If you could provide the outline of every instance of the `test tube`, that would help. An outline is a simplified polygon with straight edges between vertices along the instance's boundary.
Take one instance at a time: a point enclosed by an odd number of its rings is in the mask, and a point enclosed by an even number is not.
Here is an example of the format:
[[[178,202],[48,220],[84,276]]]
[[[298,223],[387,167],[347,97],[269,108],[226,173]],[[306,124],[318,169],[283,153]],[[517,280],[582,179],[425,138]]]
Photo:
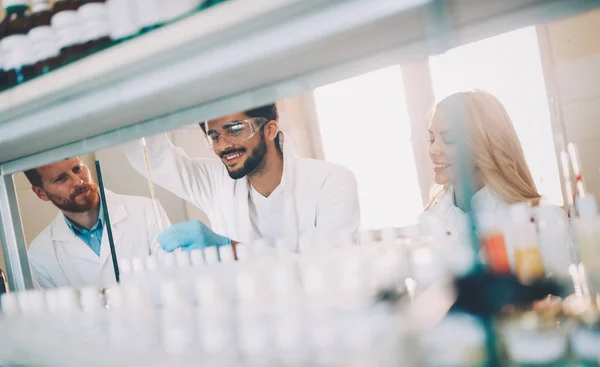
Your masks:
[[[231,245],[226,245],[224,246],[220,246],[218,249],[221,264],[222,263],[230,263],[235,261],[234,255],[233,253],[233,249]]]
[[[147,150],[146,142],[145,138],[141,138],[140,141],[142,148],[147,174],[149,190],[155,216],[158,228],[161,233],[166,230],[166,222],[161,209],[160,204],[157,197],[154,186],[149,158]]]
[[[567,150],[570,157],[571,163],[573,168],[573,172],[575,176],[575,182],[579,196],[584,196],[586,191],[585,185],[583,179],[579,157],[576,146],[572,143],[567,144]]]
[[[204,259],[203,250],[201,249],[195,249],[190,252],[191,265],[196,266],[200,266],[204,265]]]

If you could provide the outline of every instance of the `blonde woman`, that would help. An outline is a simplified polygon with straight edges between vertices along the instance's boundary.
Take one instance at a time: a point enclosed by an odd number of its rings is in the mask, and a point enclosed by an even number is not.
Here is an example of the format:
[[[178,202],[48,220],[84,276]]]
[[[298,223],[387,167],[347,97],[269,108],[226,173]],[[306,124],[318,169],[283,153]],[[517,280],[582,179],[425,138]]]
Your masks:
[[[506,210],[509,204],[527,202],[537,207],[541,197],[537,190],[524,156],[523,150],[510,118],[503,104],[494,96],[484,91],[476,90],[453,94],[436,105],[429,129],[429,155],[434,166],[435,184],[432,199],[426,209],[427,214],[434,214],[443,225],[447,236],[457,236],[464,235],[466,221],[464,213],[468,201],[476,212],[493,213],[498,220],[498,228],[506,229],[507,215]],[[464,197],[459,190],[454,190],[460,183],[457,161],[456,141],[466,137],[457,137],[455,118],[464,118],[467,145],[470,149],[472,161],[469,166],[472,171],[474,197]]]

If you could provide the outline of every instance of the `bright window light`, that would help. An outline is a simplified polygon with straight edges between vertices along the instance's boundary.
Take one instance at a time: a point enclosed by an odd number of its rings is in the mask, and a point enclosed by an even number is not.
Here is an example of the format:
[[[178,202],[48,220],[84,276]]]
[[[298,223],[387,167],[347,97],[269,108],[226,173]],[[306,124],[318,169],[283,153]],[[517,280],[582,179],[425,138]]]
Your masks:
[[[550,121],[550,112],[548,103],[537,36],[535,27],[529,27],[455,48],[441,55],[430,57],[430,66],[436,100],[440,100],[456,92],[472,89],[483,89],[497,96],[504,104],[512,120],[523,147],[528,164],[540,194],[552,204],[562,205],[563,201],[559,173]]]
[[[326,160],[343,165],[354,172],[358,181],[359,197],[361,207],[362,227],[366,229],[402,226],[415,223],[422,209],[421,196],[411,139],[410,124],[406,105],[401,71],[398,65],[318,88],[314,92],[316,107]]]

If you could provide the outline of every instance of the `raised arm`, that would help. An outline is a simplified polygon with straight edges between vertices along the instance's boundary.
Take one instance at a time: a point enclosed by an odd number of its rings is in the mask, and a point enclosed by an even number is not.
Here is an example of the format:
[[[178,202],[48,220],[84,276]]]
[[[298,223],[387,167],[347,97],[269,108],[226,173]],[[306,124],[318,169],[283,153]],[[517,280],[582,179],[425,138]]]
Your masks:
[[[191,158],[180,148],[174,146],[169,140],[166,134],[160,134],[152,137],[145,138],[152,179],[156,184],[170,191],[176,195],[206,211],[214,195],[214,189],[223,177],[222,172],[224,168],[218,160],[209,159]],[[147,170],[141,142],[139,140],[126,144],[124,149],[129,162],[139,173],[148,178]]]

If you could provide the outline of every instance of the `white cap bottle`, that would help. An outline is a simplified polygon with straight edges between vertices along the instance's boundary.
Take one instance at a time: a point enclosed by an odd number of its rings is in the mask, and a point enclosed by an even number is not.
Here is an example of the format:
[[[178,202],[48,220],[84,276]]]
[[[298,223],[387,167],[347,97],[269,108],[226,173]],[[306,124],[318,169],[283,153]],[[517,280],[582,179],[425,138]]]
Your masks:
[[[107,309],[105,308],[103,296],[96,287],[89,286],[81,289],[80,292],[80,300],[83,313],[80,324],[81,331],[86,341],[95,346],[106,346],[108,343]]]
[[[1,298],[2,313],[6,315],[15,315],[20,313],[19,301],[16,293],[9,292],[9,293],[2,294]]]
[[[210,246],[203,249],[204,253],[205,262],[207,265],[211,265],[216,264],[219,262],[218,253],[218,249],[214,246]]]
[[[38,315],[46,311],[46,301],[44,291],[39,289],[29,290],[30,291],[22,292],[18,293],[19,297],[19,301],[21,308],[21,312],[25,314]]]
[[[545,269],[548,276],[568,279],[570,277],[569,268],[572,261],[578,257],[575,242],[566,215],[559,207],[552,205],[540,205],[537,209],[535,213],[538,226],[540,247]],[[573,261],[574,264],[579,261]]]
[[[535,225],[532,221],[532,211],[531,206],[526,203],[517,203],[510,206],[510,213],[514,224],[512,230],[511,243],[514,248],[515,258],[515,271],[518,277],[524,282],[529,282],[535,279],[545,276],[541,254],[539,247],[536,229]]]
[[[190,252],[190,258],[192,266],[196,267],[199,266],[203,266],[204,264],[204,257],[202,249],[195,249]]]
[[[598,215],[597,201],[593,195],[588,194],[577,198],[577,209],[579,216],[574,222],[577,234],[577,239],[581,260],[585,268],[585,272],[588,283],[589,289],[592,294],[600,294],[600,218]]]
[[[162,342],[165,352],[169,354],[184,354],[191,350],[195,337],[195,328],[191,306],[188,301],[184,293],[176,281],[167,280],[162,284],[161,288],[163,308],[162,311]]]
[[[243,261],[247,260],[249,256],[248,251],[248,249],[246,245],[241,243],[238,243],[235,248],[236,252],[237,261]]]
[[[189,252],[185,251],[176,251],[175,254],[175,261],[178,268],[185,268],[190,266],[191,265]]]
[[[374,232],[370,230],[360,230],[359,233],[359,244],[364,246],[365,245],[371,245],[375,243],[375,239]]]
[[[235,262],[235,260],[232,245],[226,245],[218,247],[218,251],[221,264],[222,263],[230,263]]]
[[[135,35],[139,32],[140,28],[137,23],[134,12],[135,10],[131,0],[108,0],[106,6],[107,14],[110,26],[110,35],[111,39],[117,41],[129,38]]]
[[[159,0],[129,0],[134,10],[134,16],[138,28],[143,32],[151,29],[165,22],[163,1]],[[165,1],[164,5],[168,6]]]

